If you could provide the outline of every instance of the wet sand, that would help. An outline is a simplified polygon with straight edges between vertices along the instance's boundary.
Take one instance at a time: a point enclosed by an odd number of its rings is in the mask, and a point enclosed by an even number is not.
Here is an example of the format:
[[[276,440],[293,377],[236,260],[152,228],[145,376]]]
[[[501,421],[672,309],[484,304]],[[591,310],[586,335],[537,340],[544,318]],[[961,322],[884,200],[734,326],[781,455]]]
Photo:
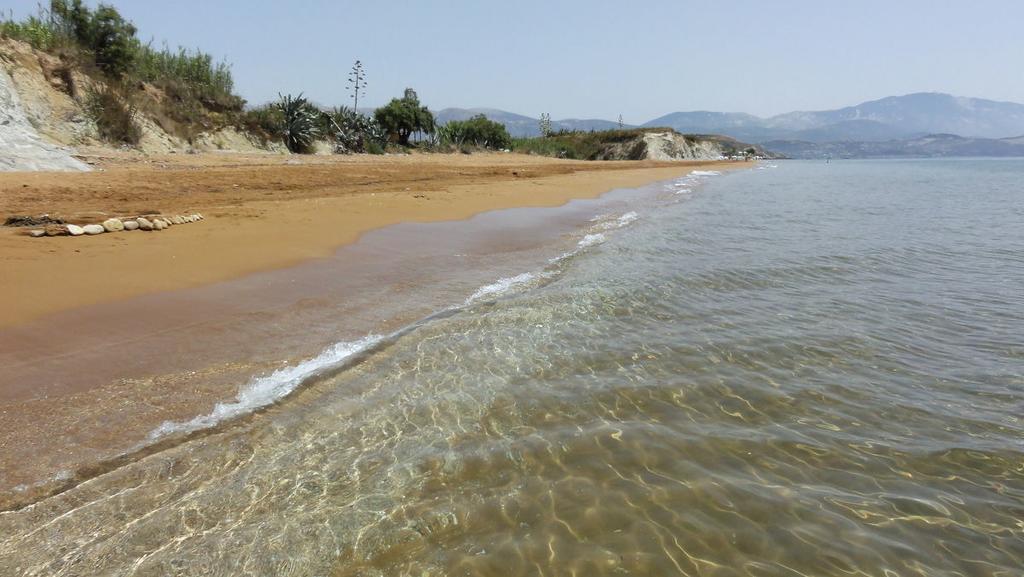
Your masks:
[[[7,369],[0,380],[0,509],[24,504],[96,472],[93,467],[134,448],[162,421],[183,420],[209,412],[217,402],[231,399],[251,377],[314,355],[332,343],[355,340],[370,332],[390,331],[459,300],[517,266],[540,262],[599,211],[625,208],[620,195],[565,204],[571,195],[588,196],[690,172],[694,165],[676,166],[563,174],[525,181],[505,180],[488,184],[458,184],[433,194],[435,205],[413,193],[355,193],[281,201],[262,209],[266,201],[240,202],[227,217],[206,208],[207,221],[156,233],[120,233],[89,239],[30,239],[6,235],[3,240],[37,252],[38,259],[22,263],[36,271],[34,280],[51,288],[40,295],[41,307],[66,306],[84,285],[97,302],[33,317],[0,329],[0,361]],[[275,259],[296,259],[295,250],[321,257],[288,267],[250,272],[226,281],[182,287],[183,279],[175,273],[175,261],[150,263],[142,277],[150,283],[163,279],[175,290],[151,291],[150,285],[119,282],[135,268],[110,264],[123,251],[131,258],[166,258],[167,251],[188,250],[181,266],[199,278],[238,270],[231,254],[236,250],[249,257],[241,262],[263,266]],[[60,282],[57,270],[47,282],[45,261],[63,268],[68,262],[116,273],[89,277],[93,282]],[[17,301],[29,307],[36,300],[28,278],[18,275],[4,278],[4,288],[18,287],[34,296],[5,301],[5,321]],[[319,233],[308,236],[281,233],[293,219],[316,221]],[[563,205],[561,209],[523,208],[485,212],[467,220],[453,220],[514,203],[538,206]],[[46,252],[43,246],[79,246],[80,253]],[[245,220],[236,216],[247,210],[265,210],[262,217]],[[380,228],[371,226],[404,216],[405,223]],[[337,249],[337,239],[362,239]],[[4,244],[3,259],[13,258]],[[342,163],[323,165],[339,171]],[[112,298],[121,291],[133,296]]]

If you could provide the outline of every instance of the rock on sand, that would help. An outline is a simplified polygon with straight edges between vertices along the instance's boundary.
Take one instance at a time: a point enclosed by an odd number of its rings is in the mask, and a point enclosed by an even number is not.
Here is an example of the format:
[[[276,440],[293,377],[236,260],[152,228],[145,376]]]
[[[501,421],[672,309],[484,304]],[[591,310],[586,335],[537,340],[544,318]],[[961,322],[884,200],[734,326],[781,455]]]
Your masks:
[[[103,225],[97,224],[89,224],[82,227],[85,234],[90,235],[95,235],[104,233],[106,230]]]
[[[114,218],[112,218],[107,220],[102,223],[103,228],[108,232],[116,232],[123,231],[125,227],[121,220]]]
[[[154,230],[154,224],[149,219],[142,217],[137,218],[138,228],[144,231],[150,231]]]
[[[135,220],[123,220],[124,228],[127,231],[132,231],[140,228],[139,222]]]
[[[65,225],[68,232],[71,236],[79,236],[85,233],[83,227],[72,224]]]

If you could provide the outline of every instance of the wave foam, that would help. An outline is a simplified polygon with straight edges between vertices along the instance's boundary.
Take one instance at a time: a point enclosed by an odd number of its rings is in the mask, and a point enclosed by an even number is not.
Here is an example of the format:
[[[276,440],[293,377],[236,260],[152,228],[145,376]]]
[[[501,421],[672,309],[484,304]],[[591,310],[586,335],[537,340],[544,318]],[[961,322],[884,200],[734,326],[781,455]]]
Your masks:
[[[496,282],[481,287],[471,296],[466,301],[467,305],[483,297],[501,294],[517,286],[520,286],[529,282],[536,278],[534,274],[527,272],[513,277],[509,277],[501,279]]]
[[[354,342],[342,342],[331,346],[314,358],[295,365],[280,369],[269,375],[254,378],[250,383],[241,389],[234,402],[218,403],[211,413],[182,422],[167,421],[150,433],[148,440],[152,441],[173,433],[188,433],[215,426],[221,422],[272,404],[285,397],[296,389],[306,379],[318,371],[337,364],[352,356],[377,344],[383,337],[371,335]]]
[[[691,172],[690,171],[690,176],[720,176],[722,172],[714,171],[710,171],[696,170]]]
[[[599,244],[604,242],[606,239],[605,235],[598,233],[590,234],[583,237],[577,244],[580,249],[585,248]]]

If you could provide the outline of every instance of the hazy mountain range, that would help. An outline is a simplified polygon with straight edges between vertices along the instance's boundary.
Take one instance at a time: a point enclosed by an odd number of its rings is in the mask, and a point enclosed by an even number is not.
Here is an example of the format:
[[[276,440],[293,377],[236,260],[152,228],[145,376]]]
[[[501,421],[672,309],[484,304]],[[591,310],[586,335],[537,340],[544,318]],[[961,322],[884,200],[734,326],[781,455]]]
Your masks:
[[[939,93],[917,93],[901,96],[894,96],[834,110],[792,112],[764,118],[748,114],[705,111],[675,112],[650,120],[641,127],[669,127],[686,134],[722,134],[744,141],[759,144],[790,156],[809,157],[830,154],[836,156],[989,156],[1024,156],[1024,104],[960,97]],[[540,120],[500,110],[447,108],[437,113],[438,121],[465,119],[477,113],[506,125],[512,136],[537,136]],[[602,130],[618,127],[618,122],[598,119],[552,120],[554,130]]]

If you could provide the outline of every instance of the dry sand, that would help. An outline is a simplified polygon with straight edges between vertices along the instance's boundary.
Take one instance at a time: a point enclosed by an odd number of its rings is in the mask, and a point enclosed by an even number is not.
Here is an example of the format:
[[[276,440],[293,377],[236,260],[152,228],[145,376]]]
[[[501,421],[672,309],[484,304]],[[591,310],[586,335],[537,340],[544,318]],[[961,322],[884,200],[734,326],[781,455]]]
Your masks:
[[[155,292],[202,285],[324,256],[369,230],[400,222],[462,219],[487,210],[523,206],[558,206],[573,198],[593,197],[610,190],[670,178],[713,162],[578,162],[509,154],[320,157],[210,154],[155,157],[124,156],[92,159],[99,171],[88,173],[0,173],[0,217],[46,213],[78,223],[100,222],[111,216],[127,217],[145,213],[184,214],[202,212],[207,220],[158,232],[124,232],[88,237],[29,238],[23,229],[0,228],[0,327],[17,325],[60,311]]]

